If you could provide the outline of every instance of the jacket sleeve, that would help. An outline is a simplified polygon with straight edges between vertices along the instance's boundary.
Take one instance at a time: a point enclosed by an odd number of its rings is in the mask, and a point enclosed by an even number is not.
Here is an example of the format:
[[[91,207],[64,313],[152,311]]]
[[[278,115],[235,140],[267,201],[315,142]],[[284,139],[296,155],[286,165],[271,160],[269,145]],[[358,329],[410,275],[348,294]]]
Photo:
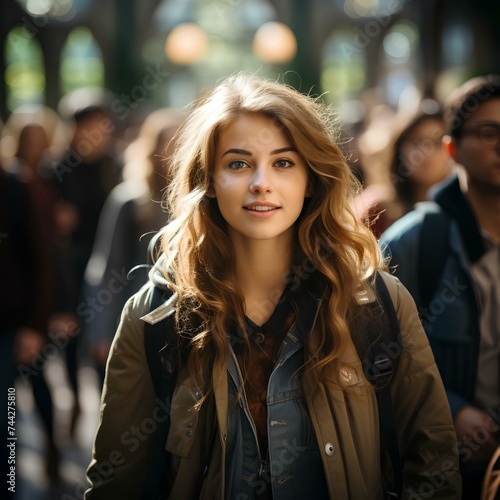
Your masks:
[[[155,435],[159,422],[159,408],[155,402],[155,394],[145,354],[143,327],[139,318],[146,312],[149,294],[141,291],[129,300],[124,307],[120,323],[109,354],[101,405],[100,421],[94,444],[92,460],[87,471],[87,477],[92,486],[85,492],[84,499],[107,500],[114,498],[129,499],[138,499],[154,448]]]
[[[401,329],[401,355],[391,388],[401,456],[403,463],[403,499],[426,498],[455,500],[461,498],[461,480],[459,469],[456,435],[446,394],[429,344],[419,318],[415,304],[410,294],[397,278],[383,274],[395,306]]]

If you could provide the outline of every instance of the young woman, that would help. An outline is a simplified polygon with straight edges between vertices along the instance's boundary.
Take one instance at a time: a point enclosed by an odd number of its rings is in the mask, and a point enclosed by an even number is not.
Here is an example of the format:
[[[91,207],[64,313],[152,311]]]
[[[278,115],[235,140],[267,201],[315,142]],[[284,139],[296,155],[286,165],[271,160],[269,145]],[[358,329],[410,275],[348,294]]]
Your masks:
[[[421,112],[412,118],[400,132],[395,140],[390,165],[390,176],[396,192],[396,201],[400,206],[399,217],[411,211],[417,202],[429,200],[429,190],[450,176],[452,169],[451,163],[443,148],[442,141],[446,128],[446,124],[441,113],[428,114]]]
[[[379,421],[374,388],[366,379],[350,333],[359,296],[373,297],[371,286],[375,272],[383,265],[375,239],[350,210],[357,185],[338,147],[326,110],[318,102],[285,86],[240,75],[227,79],[200,100],[180,132],[173,160],[173,181],[168,195],[172,219],[163,232],[162,255],[151,275],[151,283],[128,301],[109,356],[100,423],[88,476],[92,485],[85,498],[140,498],[162,420],[147,362],[144,344],[144,320],[154,322],[173,314],[176,332],[185,347],[170,410],[170,427],[165,447],[170,456],[166,499],[304,499],[379,499],[392,487],[391,473],[381,465]],[[404,474],[404,498],[433,494],[435,498],[459,499],[460,484],[451,416],[439,375],[411,297],[398,281],[384,273],[401,328],[404,346],[391,386]],[[169,291],[170,300],[150,313],[150,299],[154,285]]]

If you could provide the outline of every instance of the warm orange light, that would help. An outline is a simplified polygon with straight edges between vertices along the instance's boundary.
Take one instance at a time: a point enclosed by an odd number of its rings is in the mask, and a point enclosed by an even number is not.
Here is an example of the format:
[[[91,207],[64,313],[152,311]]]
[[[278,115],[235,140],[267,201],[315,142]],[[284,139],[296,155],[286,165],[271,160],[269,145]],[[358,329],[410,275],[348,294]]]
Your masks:
[[[287,62],[293,59],[296,53],[297,47],[297,42],[294,33],[289,27],[282,23],[278,22],[267,22],[260,26],[254,36],[253,43],[253,50],[255,55],[261,60],[268,63],[279,64]]]
[[[167,58],[175,64],[182,65],[190,65],[199,62],[204,56],[208,48],[208,37],[201,27],[193,23],[181,23],[171,30],[167,38],[165,44],[165,53]]]

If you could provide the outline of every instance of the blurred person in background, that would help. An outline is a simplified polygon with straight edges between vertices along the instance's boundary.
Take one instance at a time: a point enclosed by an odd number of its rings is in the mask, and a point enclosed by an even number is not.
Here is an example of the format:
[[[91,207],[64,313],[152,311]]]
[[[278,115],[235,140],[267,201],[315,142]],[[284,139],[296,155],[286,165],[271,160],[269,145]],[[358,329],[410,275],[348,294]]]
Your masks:
[[[59,477],[59,454],[54,440],[53,411],[51,396],[43,375],[45,363],[43,347],[47,339],[47,326],[51,309],[50,282],[47,278],[47,270],[51,268],[51,257],[49,241],[43,233],[43,224],[40,215],[42,211],[27,182],[0,167],[0,357],[0,380],[3,395],[12,394],[16,377],[26,384],[31,383],[35,400],[47,436],[46,461],[46,473],[51,481],[57,481]],[[8,463],[6,458],[1,465],[8,470]],[[19,411],[14,407],[17,420]]]
[[[451,174],[452,163],[443,150],[441,140],[445,130],[445,123],[438,103],[431,99],[420,99],[410,104],[403,104],[396,110],[389,110],[386,105],[376,104],[369,114],[370,118],[359,135],[359,142],[360,157],[364,166],[366,181],[365,187],[358,197],[357,203],[360,216],[368,217],[373,232],[378,237],[394,222],[412,209],[416,202],[429,200],[429,191]]]
[[[65,358],[69,382],[74,394],[70,431],[72,435],[80,412],[78,382],[78,362],[77,351],[81,329],[81,318],[77,314],[85,270],[92,251],[97,226],[101,210],[108,195],[121,179],[121,168],[115,158],[114,147],[114,140],[115,125],[108,111],[109,94],[101,89],[91,89],[83,88],[64,96],[59,106],[59,112],[72,132],[68,145],[45,165],[59,198],[58,223],[59,230],[56,247],[56,283],[54,307],[49,329],[57,336],[68,340],[65,352]]]
[[[104,370],[110,347],[125,301],[147,281],[148,246],[152,236],[166,224],[168,216],[161,205],[162,192],[169,183],[169,160],[175,144],[174,137],[182,121],[181,115],[173,109],[165,108],[153,112],[146,117],[137,137],[125,151],[123,176],[124,180],[112,190],[104,205],[100,218],[94,248],[86,270],[81,306],[78,312],[84,323],[84,337],[89,344],[91,355],[95,362],[102,384],[104,377]],[[128,275],[131,270],[142,263],[143,269],[136,269]]]
[[[13,113],[9,119],[10,135],[14,148],[14,155],[6,160],[6,169],[17,176],[28,185],[32,194],[37,199],[37,206],[40,211],[40,221],[43,226],[43,235],[53,243],[57,230],[56,226],[58,205],[57,200],[57,193],[49,179],[42,172],[43,161],[52,144],[53,130],[46,120],[40,120],[36,115],[31,113],[27,117],[25,112],[21,110]],[[50,289],[53,289],[53,273],[51,268],[50,276],[51,280]],[[20,115],[20,120],[26,123],[16,123],[18,115]]]
[[[24,106],[14,111],[9,118],[3,140],[4,153],[13,152],[12,156],[6,155],[5,161],[8,172],[22,183],[30,200],[27,205],[32,213],[27,214],[28,222],[27,235],[34,238],[26,242],[29,247],[37,246],[32,251],[37,253],[38,260],[37,269],[38,281],[43,284],[43,292],[37,295],[38,308],[44,311],[44,315],[47,320],[53,305],[55,278],[53,254],[56,229],[57,197],[52,185],[41,173],[40,166],[43,158],[51,146],[58,120],[55,112],[43,106]],[[48,321],[44,325],[40,324],[37,343],[31,341],[33,352],[29,354],[31,361],[24,355],[24,360],[29,371],[36,361],[36,376],[24,377],[20,371],[22,383],[31,384],[35,405],[42,420],[43,428],[47,435],[49,446],[46,455],[46,472],[52,482],[59,480],[59,452],[56,442],[54,430],[54,406],[50,387],[47,382],[45,372],[47,359],[41,354],[48,339]],[[9,193],[9,205],[10,209],[22,202],[23,193],[11,183],[15,193]],[[21,281],[20,293],[25,295],[25,300],[31,300],[30,285]],[[20,334],[21,344],[30,345],[23,342],[27,336],[25,332]],[[20,200],[16,200],[16,193],[20,195]]]
[[[390,259],[396,275],[410,291],[415,299],[446,389],[457,433],[463,480],[463,499],[468,500],[480,498],[483,475],[500,438],[500,164],[500,77],[490,75],[469,80],[450,95],[445,115],[449,133],[443,140],[447,151],[456,164],[458,176],[439,189],[434,196],[435,201],[422,204],[392,225],[382,236],[380,244]]]
[[[397,120],[397,111],[381,101],[375,89],[369,89],[361,96],[364,110],[363,122],[359,124],[356,134],[357,158],[361,165],[363,189],[358,194],[355,204],[355,209],[359,217],[364,220],[377,238],[390,224],[394,216],[389,202],[393,197],[393,188],[387,177],[387,152],[389,148],[393,129]]]
[[[445,133],[446,125],[441,112],[428,113],[420,112],[413,116],[398,134],[394,142],[390,164],[390,179],[395,189],[398,218],[412,210],[417,202],[429,200],[429,190],[452,174],[452,167],[450,159],[444,150],[442,144],[442,139]]]
[[[28,184],[33,195],[37,200],[37,205],[42,212],[40,220],[44,227],[44,234],[48,237],[54,239],[55,226],[57,219],[57,193],[49,179],[45,176],[42,167],[44,159],[48,154],[55,141],[60,121],[54,110],[44,106],[24,106],[15,110],[10,116],[6,126],[6,132],[2,140],[3,150],[3,159],[6,170],[13,173]]]

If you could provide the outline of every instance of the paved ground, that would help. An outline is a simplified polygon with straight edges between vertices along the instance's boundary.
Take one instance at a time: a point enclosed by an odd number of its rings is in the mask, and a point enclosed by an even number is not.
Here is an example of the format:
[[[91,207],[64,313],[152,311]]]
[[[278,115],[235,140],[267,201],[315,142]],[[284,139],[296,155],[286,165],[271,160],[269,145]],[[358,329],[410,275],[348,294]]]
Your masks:
[[[16,500],[78,500],[82,498],[86,483],[85,478],[85,470],[90,460],[92,443],[98,421],[99,403],[100,396],[97,378],[94,371],[87,365],[79,370],[81,414],[77,424],[74,442],[69,438],[69,423],[73,399],[72,392],[68,389],[65,370],[61,359],[55,359],[50,361],[47,367],[47,378],[53,391],[56,425],[56,435],[61,455],[60,475],[62,481],[51,485],[45,473],[46,442],[44,432],[34,406],[31,390],[21,383],[16,384],[17,398],[17,433],[18,437],[17,458],[17,483]]]

